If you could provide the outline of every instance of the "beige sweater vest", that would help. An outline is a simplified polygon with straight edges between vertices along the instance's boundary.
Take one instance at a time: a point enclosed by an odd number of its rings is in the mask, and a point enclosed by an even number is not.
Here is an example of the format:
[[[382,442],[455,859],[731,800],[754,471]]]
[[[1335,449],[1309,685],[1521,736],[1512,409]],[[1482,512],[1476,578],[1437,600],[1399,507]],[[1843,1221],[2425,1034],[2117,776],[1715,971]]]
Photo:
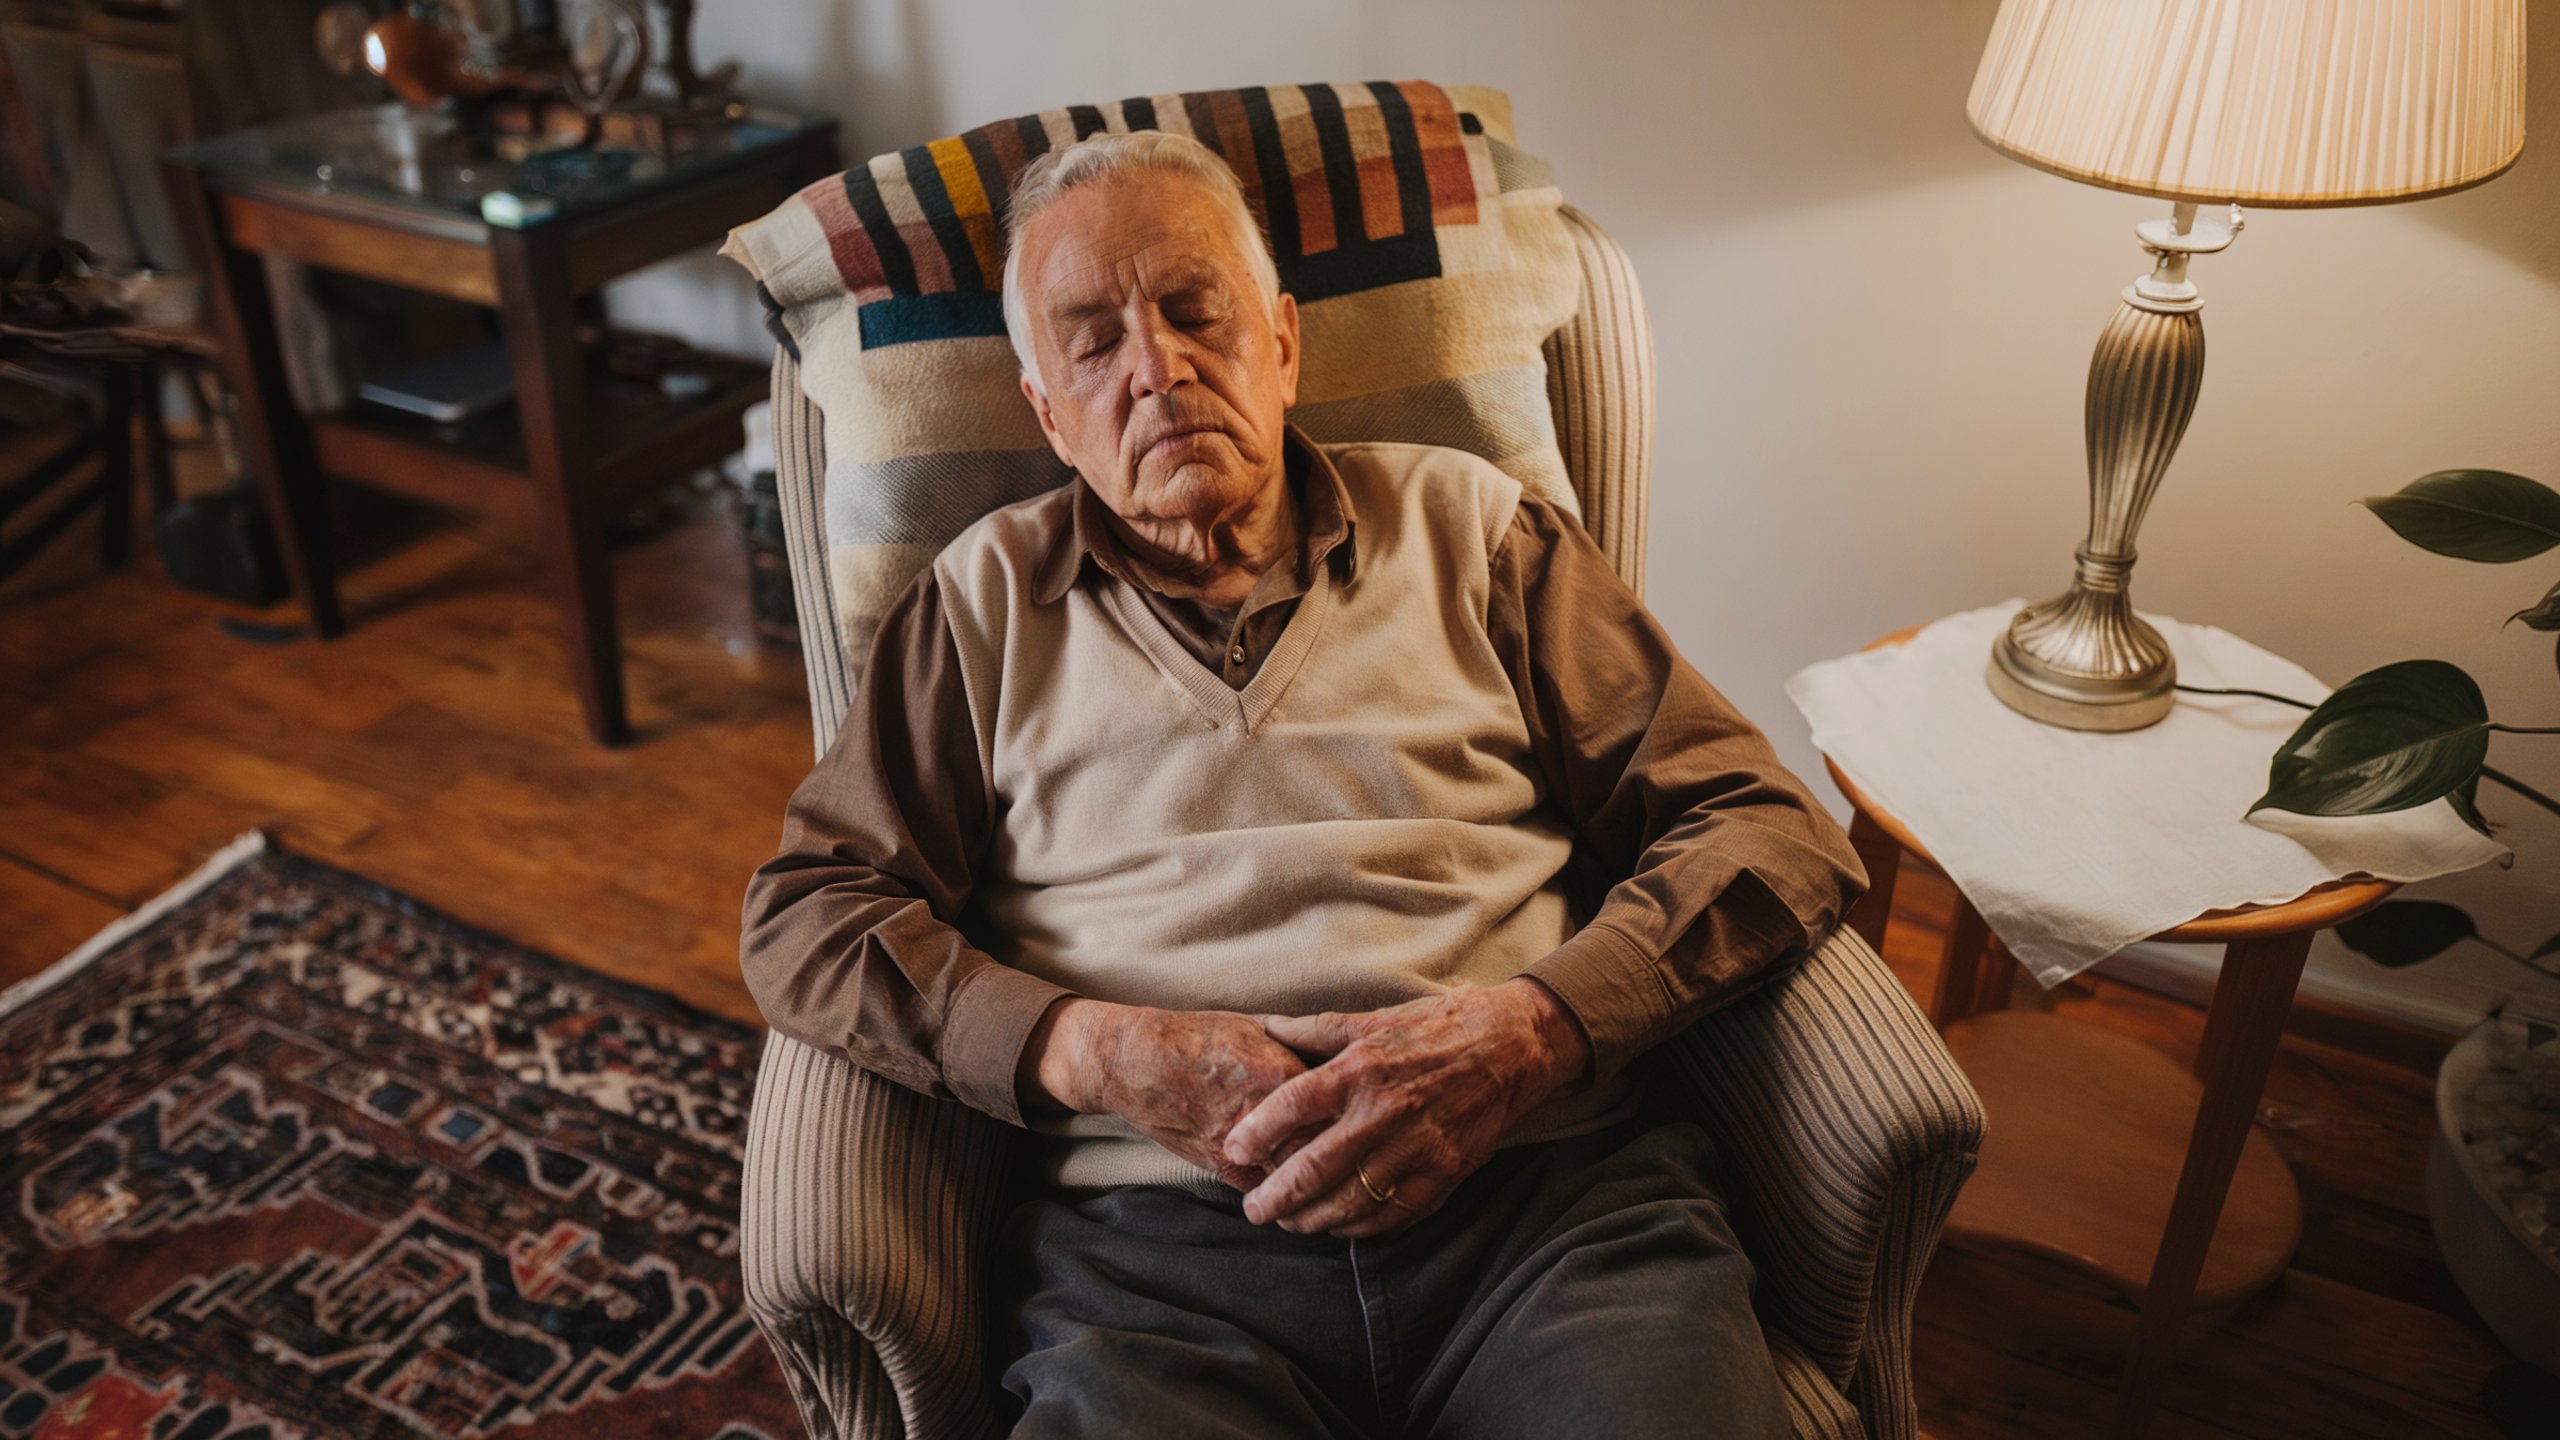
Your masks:
[[[1095,999],[1172,1008],[1281,1013],[1370,1009],[1514,976],[1566,940],[1573,926],[1559,881],[1572,838],[1543,810],[1517,697],[1486,633],[1490,554],[1510,525],[1521,487],[1493,465],[1463,452],[1420,445],[1326,446],[1350,494],[1358,563],[1347,583],[1325,564],[1255,679],[1235,692],[1184,649],[1124,584],[1106,577],[1045,606],[1030,598],[1043,542],[1031,502],[991,513],[956,540],[935,562],[982,754],[1001,815],[990,863],[976,890],[983,940],[997,959]],[[1051,1180],[1063,1186],[1218,1183],[1112,1116],[1038,1120]],[[1505,1144],[1583,1133],[1631,1111],[1632,1091],[1623,1082],[1551,1100],[1505,1136]]]

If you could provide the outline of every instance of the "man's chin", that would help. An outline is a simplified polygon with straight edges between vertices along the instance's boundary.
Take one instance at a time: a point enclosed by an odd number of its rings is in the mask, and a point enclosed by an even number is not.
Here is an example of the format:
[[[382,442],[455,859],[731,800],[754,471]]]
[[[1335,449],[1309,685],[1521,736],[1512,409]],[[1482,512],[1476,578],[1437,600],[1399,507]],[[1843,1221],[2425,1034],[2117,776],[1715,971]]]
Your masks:
[[[1134,494],[1142,513],[1155,518],[1210,520],[1224,515],[1254,495],[1257,485],[1255,478],[1238,469],[1205,460],[1188,459],[1157,469],[1142,464]]]

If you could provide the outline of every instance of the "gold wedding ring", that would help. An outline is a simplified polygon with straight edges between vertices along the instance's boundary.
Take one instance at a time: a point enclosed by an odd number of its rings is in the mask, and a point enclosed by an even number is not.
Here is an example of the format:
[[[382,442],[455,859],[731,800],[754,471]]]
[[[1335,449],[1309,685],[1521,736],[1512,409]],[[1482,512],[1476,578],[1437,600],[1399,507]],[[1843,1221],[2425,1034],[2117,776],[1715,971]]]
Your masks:
[[[1395,1189],[1391,1186],[1383,1190],[1367,1175],[1364,1166],[1355,1164],[1355,1171],[1363,1186],[1375,1202],[1382,1204],[1395,1203]]]
[[[1390,1205],[1418,1214],[1418,1208],[1398,1199],[1395,1186],[1390,1185],[1383,1190],[1367,1175],[1364,1166],[1355,1164],[1355,1172],[1364,1188],[1374,1201],[1381,1204]]]

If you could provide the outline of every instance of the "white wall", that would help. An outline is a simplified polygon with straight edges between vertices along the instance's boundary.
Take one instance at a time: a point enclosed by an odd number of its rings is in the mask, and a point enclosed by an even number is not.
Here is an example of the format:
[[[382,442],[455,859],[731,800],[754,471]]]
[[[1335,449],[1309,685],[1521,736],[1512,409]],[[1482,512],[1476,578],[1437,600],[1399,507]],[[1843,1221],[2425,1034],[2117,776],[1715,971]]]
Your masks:
[[[701,9],[697,54],[741,59],[758,98],[840,115],[848,159],[1056,103],[1255,83],[1415,76],[1509,89],[1525,146],[1554,162],[1566,194],[1612,229],[1633,255],[1657,326],[1662,380],[1649,598],[1688,652],[1845,814],[1780,687],[1801,666],[1949,611],[2060,590],[2086,513],[2079,405],[2088,352],[2121,286],[2144,266],[2130,229],[2163,206],[2038,174],[1992,155],[1967,130],[1961,105],[1993,8],[1991,1],[1723,0],[1711,3],[1292,0],[1275,4],[870,0],[730,0]],[[2544,138],[2507,177],[2467,194],[2413,205],[2337,212],[2256,212],[2235,249],[2199,263],[2212,364],[2195,422],[2144,531],[2136,601],[2145,610],[2214,623],[2297,660],[2332,684],[2391,660],[2436,655],[2469,667],[2508,723],[2560,724],[2551,637],[2496,626],[2560,576],[2560,554],[2515,567],[2474,566],[2422,555],[2349,502],[2449,465],[2497,465],[2560,484],[2560,147]],[[2415,889],[2471,907],[2487,931],[2526,951],[2560,928],[2560,820],[2484,785],[2481,803],[2522,857],[2516,866]],[[616,302],[729,349],[763,350],[752,296],[707,255],[637,280]],[[2323,937],[2314,970],[2337,983],[2416,987],[2425,1004],[2473,1012],[2520,973],[2483,951],[2388,977]],[[2560,124],[2560,3],[2534,3],[2533,122]],[[2560,793],[2560,738],[2498,737],[2492,763]]]

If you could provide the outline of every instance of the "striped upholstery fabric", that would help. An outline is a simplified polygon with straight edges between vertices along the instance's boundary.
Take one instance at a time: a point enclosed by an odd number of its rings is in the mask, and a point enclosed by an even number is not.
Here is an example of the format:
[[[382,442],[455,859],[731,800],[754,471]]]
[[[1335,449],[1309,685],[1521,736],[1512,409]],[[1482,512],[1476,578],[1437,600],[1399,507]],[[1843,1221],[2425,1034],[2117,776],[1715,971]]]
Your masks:
[[[1867,1434],[1858,1412],[1822,1370],[1782,1331],[1768,1330],[1766,1334],[1783,1393],[1790,1412],[1794,1440],[1858,1440]]]
[[[1299,301],[1305,358],[1293,421],[1314,438],[1446,444],[1485,456],[1560,505],[1578,505],[1557,440],[1542,345],[1576,314],[1581,270],[1550,170],[1513,145],[1508,102],[1498,91],[1377,82],[1273,87],[1136,98],[1029,115],[886,155],[808,188],[732,235],[723,251],[755,275],[779,342],[799,358],[801,386],[822,417],[828,463],[824,515],[832,585],[825,599],[858,670],[878,615],[930,556],[982,513],[1054,486],[1066,477],[1022,398],[1001,312],[1002,223],[1011,182],[1034,156],[1094,133],[1155,129],[1190,134],[1227,158],[1266,224],[1283,283]]]
[[[1654,357],[1651,331],[1633,269],[1623,250],[1590,218],[1568,205],[1563,213],[1576,250],[1582,295],[1574,318],[1548,338],[1545,348],[1548,394],[1567,471],[1579,499],[1583,522],[1616,571],[1639,594],[1643,593],[1654,402]]]
[[[1640,1061],[1673,1109],[1692,1115],[1716,1137],[1742,1180],[1739,1228],[1761,1276],[1757,1303],[1800,1440],[1907,1440],[1918,1433],[1909,1357],[1910,1309],[1931,1248],[1981,1143],[1980,1105],[1935,1034],[1866,941],[1844,926],[1784,976]],[[748,1136],[741,1245],[748,1303],[782,1362],[811,1435],[821,1440],[974,1440],[999,1433],[980,1270],[999,1214],[1022,1175],[1015,1132],[962,1106],[931,1100],[776,1034],[768,1039]],[[1583,277],[1579,313],[1544,344],[1560,438],[1588,527],[1625,574],[1642,552],[1653,378],[1649,329],[1624,256],[1596,223],[1563,211]],[[829,744],[849,703],[851,670],[830,595],[823,492],[827,437],[802,386],[800,360],[785,350],[774,365],[778,478],[803,616],[816,748]]]
[[[750,1127],[740,1242],[747,1301],[781,1363],[812,1435],[824,1440],[989,1435],[998,1432],[992,1387],[983,1365],[989,1329],[978,1286],[1017,1145],[1013,1131],[965,1107],[930,1099],[777,1033],[767,1038]]]
[[[1843,925],[1785,982],[1716,1013],[1639,1061],[1670,1109],[1696,1119],[1743,1178],[1742,1237],[1758,1268],[1761,1320],[1854,1405],[1874,1440],[1910,1440],[1919,1433],[1907,1351],[1911,1312],[1921,1272],[1977,1155],[1982,1119],[1978,1100],[1924,1017],[1864,937]]]

